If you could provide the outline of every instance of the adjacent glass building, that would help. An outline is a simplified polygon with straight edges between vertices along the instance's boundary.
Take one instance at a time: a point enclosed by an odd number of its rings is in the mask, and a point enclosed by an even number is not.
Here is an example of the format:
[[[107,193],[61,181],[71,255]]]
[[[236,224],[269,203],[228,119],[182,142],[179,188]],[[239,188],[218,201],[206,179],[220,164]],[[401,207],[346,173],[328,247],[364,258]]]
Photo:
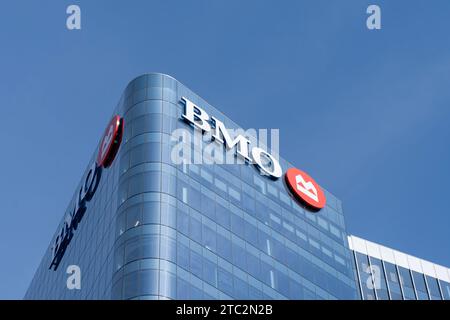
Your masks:
[[[224,122],[227,128],[240,128],[237,124],[172,77],[161,74],[145,74],[129,83],[113,113],[124,118],[124,132],[121,146],[111,167],[103,171],[97,191],[87,205],[87,209],[56,270],[50,269],[52,244],[46,251],[24,299],[352,299],[359,298],[355,280],[353,256],[348,244],[341,201],[325,190],[328,205],[318,213],[311,212],[294,201],[286,189],[283,178],[274,181],[260,174],[254,166],[246,164],[174,164],[171,160],[171,152],[177,141],[171,138],[174,130],[181,128],[193,130],[181,117],[185,107],[181,97],[185,97]],[[66,283],[69,276],[66,272],[68,265],[78,265],[81,271],[81,289],[68,290]],[[55,238],[77,199],[77,189],[56,233]],[[284,172],[292,166],[280,157],[280,164]],[[88,169],[97,156],[96,150],[88,164]]]
[[[357,272],[357,277],[358,285],[362,299],[369,300],[450,300],[450,269],[377,244],[354,236],[348,237],[350,247],[353,251]]]

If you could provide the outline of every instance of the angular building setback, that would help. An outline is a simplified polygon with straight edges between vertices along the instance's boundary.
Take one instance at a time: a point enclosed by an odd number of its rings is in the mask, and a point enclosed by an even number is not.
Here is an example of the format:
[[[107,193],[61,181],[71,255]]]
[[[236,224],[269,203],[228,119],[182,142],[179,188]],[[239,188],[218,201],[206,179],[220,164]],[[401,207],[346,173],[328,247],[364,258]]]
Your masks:
[[[386,247],[354,236],[348,236],[350,248],[352,249],[357,269],[357,279],[362,299],[369,300],[450,300],[450,269],[430,262]]]

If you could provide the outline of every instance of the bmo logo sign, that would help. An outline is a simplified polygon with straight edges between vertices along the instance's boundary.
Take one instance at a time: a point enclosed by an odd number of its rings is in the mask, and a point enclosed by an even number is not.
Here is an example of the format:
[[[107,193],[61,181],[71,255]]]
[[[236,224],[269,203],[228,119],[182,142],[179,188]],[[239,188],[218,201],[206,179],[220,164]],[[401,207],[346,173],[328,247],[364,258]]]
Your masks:
[[[100,182],[102,170],[108,168],[112,163],[119,149],[121,143],[123,131],[123,119],[116,115],[110,121],[101,140],[97,158],[91,166],[85,176],[82,184],[78,192],[72,211],[65,217],[64,222],[59,232],[51,249],[51,263],[49,269],[57,270],[66,250],[72,239],[75,232],[87,209],[87,203],[91,201],[94,196]]]
[[[97,158],[97,163],[99,167],[107,168],[111,165],[116,155],[119,148],[122,136],[123,126],[123,119],[118,116],[114,116],[110,122],[105,132],[101,142]]]
[[[282,169],[277,159],[271,154],[257,146],[251,146],[251,142],[249,138],[240,134],[235,137],[232,137],[223,122],[213,116],[209,116],[204,110],[185,97],[182,97],[185,107],[184,115],[182,113],[182,119],[198,130],[201,130],[202,134],[208,133],[212,133],[211,140],[224,146],[227,150],[236,149],[236,155],[247,162],[255,165],[259,170],[262,175],[265,175],[273,179],[279,179],[282,175]]]
[[[286,171],[285,178],[286,183],[290,190],[297,199],[302,203],[314,210],[317,211],[323,208],[326,203],[326,199],[324,193],[320,187],[309,175],[302,171],[295,168],[291,168]]]
[[[260,173],[274,180],[279,178],[284,174],[278,159],[266,151],[256,146],[252,146],[250,140],[243,135],[231,136],[223,122],[213,116],[208,115],[204,110],[183,96],[181,99],[185,106],[185,110],[181,117],[184,121],[201,130],[202,134],[212,132],[211,139],[224,146],[228,150],[235,148],[236,154],[247,162],[252,163],[259,169]],[[295,168],[289,168],[285,174],[285,181],[293,196],[301,203],[313,211],[317,211],[323,208],[327,202],[324,193],[318,184],[307,173]]]

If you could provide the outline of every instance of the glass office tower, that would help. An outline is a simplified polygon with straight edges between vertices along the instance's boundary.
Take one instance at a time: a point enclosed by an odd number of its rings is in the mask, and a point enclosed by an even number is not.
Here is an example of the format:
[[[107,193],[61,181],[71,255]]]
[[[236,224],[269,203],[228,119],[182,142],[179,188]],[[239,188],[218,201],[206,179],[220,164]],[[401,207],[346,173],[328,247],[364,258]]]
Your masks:
[[[354,236],[348,237],[350,247],[353,251],[356,267],[357,265],[357,278],[362,299],[369,300],[450,300],[450,269],[377,244]]]
[[[172,134],[176,129],[194,129],[181,118],[185,107],[182,97],[189,99],[213,116],[222,120],[228,129],[240,127],[172,77],[161,74],[145,74],[131,81],[124,92],[113,114],[124,118],[124,129],[122,143],[114,161],[108,169],[103,170],[97,191],[86,205],[86,211],[63,255],[57,269],[51,268],[52,244],[47,250],[26,294],[25,299],[353,299],[358,298],[353,257],[348,245],[341,201],[326,190],[327,206],[318,212],[311,212],[293,199],[285,186],[283,177],[274,181],[263,175],[251,164],[176,164],[171,159],[171,152],[178,141],[174,141]],[[81,288],[69,290],[66,283],[69,275],[66,271],[69,265],[79,266],[81,273]],[[56,233],[53,243],[78,197],[78,188]],[[279,158],[283,172],[294,166]],[[88,164],[88,169],[98,156],[96,150]],[[79,187],[85,183],[87,168]]]

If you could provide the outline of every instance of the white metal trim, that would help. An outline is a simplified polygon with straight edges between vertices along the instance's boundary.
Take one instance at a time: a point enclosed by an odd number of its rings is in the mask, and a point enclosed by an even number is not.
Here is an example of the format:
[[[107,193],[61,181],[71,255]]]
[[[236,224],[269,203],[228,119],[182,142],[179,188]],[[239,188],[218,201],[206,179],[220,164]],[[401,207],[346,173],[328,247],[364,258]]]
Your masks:
[[[435,264],[429,261],[422,259],[416,257],[378,244],[349,234],[348,239],[349,246],[351,250],[394,264],[432,277],[450,283],[450,269],[441,265]]]

